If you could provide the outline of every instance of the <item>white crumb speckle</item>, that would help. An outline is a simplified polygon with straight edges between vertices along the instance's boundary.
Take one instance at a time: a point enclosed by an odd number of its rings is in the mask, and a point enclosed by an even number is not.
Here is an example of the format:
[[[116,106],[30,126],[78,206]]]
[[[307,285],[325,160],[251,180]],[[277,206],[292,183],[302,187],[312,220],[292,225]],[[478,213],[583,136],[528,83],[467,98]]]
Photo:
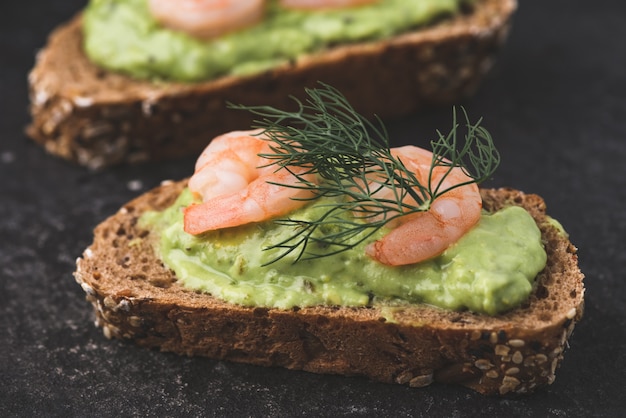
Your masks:
[[[142,189],[143,187],[143,182],[140,180],[132,180],[127,183],[127,185],[128,189],[132,191],[138,191]]]
[[[78,107],[88,107],[92,105],[93,103],[93,99],[88,97],[83,97],[79,96],[74,98],[74,104]]]
[[[36,91],[34,101],[36,105],[40,106],[44,104],[48,101],[49,97],[48,93],[44,90],[40,89]]]
[[[81,283],[81,287],[85,293],[92,296],[95,295],[95,292],[93,288],[87,284],[85,283]]]
[[[8,164],[14,162],[16,158],[14,153],[9,151],[5,151],[0,154],[0,161],[3,163]]]

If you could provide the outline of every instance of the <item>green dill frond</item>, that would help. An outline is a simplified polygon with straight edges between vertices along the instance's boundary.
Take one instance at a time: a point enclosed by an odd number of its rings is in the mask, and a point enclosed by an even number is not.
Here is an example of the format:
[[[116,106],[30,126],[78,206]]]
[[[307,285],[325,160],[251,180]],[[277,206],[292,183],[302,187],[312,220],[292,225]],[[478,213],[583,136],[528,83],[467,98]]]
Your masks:
[[[437,140],[431,141],[433,155],[427,184],[420,183],[415,174],[403,164],[402,160],[392,154],[387,131],[379,118],[371,121],[359,114],[339,91],[322,83],[320,88],[305,90],[308,98],[305,102],[293,98],[298,108],[294,111],[286,111],[267,106],[230,106],[236,109],[248,110],[260,118],[255,122],[270,142],[271,153],[261,154],[275,165],[286,168],[298,167],[298,185],[283,186],[303,188],[313,192],[312,201],[326,196],[336,198],[331,205],[325,200],[325,213],[311,221],[280,219],[276,223],[293,227],[294,235],[268,248],[279,250],[276,260],[293,253],[297,254],[296,260],[322,257],[348,250],[365,241],[389,222],[400,216],[427,210],[435,199],[450,190],[471,183],[480,183],[491,176],[501,160],[488,131],[480,126],[481,120],[472,124],[463,108],[465,134],[460,136],[456,109],[454,109],[452,129],[446,136],[437,130]],[[471,180],[447,188],[443,187],[446,176],[456,167],[460,168]],[[430,184],[436,167],[448,169],[437,183]],[[313,183],[303,178],[312,172],[320,179],[319,183]],[[319,253],[311,248],[324,248]]]

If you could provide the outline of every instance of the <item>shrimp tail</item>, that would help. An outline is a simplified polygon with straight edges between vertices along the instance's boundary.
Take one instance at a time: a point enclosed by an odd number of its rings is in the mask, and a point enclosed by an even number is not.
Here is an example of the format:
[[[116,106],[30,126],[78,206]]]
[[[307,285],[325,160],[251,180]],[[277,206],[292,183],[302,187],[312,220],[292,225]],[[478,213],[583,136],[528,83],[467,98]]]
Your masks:
[[[434,257],[442,253],[449,245],[450,234],[455,237],[463,233],[452,234],[449,228],[444,226],[428,213],[424,213],[417,221],[408,222],[401,227],[393,230],[383,238],[368,245],[365,249],[366,254],[381,263],[393,266],[418,263]]]
[[[215,217],[210,216],[206,211],[206,203],[200,204],[193,204],[185,208],[184,209],[184,231],[190,234],[195,235],[211,230],[214,223]]]
[[[383,250],[383,243],[379,240],[368,244],[365,248],[365,254],[383,264],[390,265],[394,264],[391,261]]]
[[[260,221],[266,218],[267,216],[261,207],[252,199],[246,199],[241,196],[242,193],[235,194],[214,199],[198,204],[192,204],[184,209],[184,228],[185,232],[195,235],[212,230],[237,226],[246,223]]]

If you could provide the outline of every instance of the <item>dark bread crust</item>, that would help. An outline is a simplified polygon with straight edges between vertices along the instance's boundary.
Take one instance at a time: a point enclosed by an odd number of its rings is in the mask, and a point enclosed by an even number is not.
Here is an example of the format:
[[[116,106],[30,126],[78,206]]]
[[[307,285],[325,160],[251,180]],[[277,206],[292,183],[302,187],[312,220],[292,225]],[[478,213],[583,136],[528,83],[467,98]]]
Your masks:
[[[472,94],[492,64],[507,35],[512,16],[517,6],[516,0],[478,0],[473,10],[414,32],[384,41],[339,47],[320,53],[303,57],[295,62],[252,77],[226,77],[213,81],[198,83],[149,82],[102,70],[91,63],[83,53],[80,15],[53,32],[29,76],[32,121],[26,133],[51,153],[93,168],[120,163],[173,158],[200,152],[209,140],[220,133],[250,125],[252,116],[245,112],[225,109],[226,102],[249,105],[269,105],[282,108],[294,106],[288,95],[302,96],[304,87],[316,87],[319,80],[338,88],[361,113],[368,116],[377,115],[384,118],[407,114],[425,107],[455,103]]]
[[[393,321],[388,321],[379,308],[316,307],[288,310],[243,307],[223,302],[210,296],[185,289],[155,255],[153,249],[154,234],[137,227],[138,217],[147,210],[163,209],[172,203],[187,182],[167,183],[130,202],[96,228],[94,242],[77,261],[75,277],[95,309],[97,325],[102,327],[106,336],[132,341],[141,346],[192,356],[202,356],[265,366],[279,366],[313,372],[365,377],[383,382],[423,386],[435,381],[465,385],[485,394],[525,393],[552,382],[575,324],[583,315],[584,278],[577,265],[576,247],[546,219],[544,202],[540,197],[509,189],[482,190],[485,209],[494,210],[511,204],[527,208],[540,227],[548,255],[548,267],[538,276],[536,286],[529,300],[521,307],[496,317],[417,306],[394,312]]]

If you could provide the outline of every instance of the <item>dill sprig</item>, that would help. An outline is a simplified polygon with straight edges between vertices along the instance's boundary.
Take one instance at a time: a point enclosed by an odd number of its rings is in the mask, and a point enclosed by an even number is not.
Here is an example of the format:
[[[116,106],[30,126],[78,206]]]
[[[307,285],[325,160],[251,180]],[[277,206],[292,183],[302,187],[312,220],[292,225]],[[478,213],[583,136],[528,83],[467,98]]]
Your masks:
[[[482,119],[472,125],[466,112],[462,109],[466,130],[464,135],[459,135],[456,108],[453,112],[453,127],[446,136],[437,130],[437,140],[431,141],[433,155],[427,184],[422,184],[413,172],[404,165],[401,159],[392,155],[387,131],[379,118],[371,121],[359,114],[339,91],[322,83],[320,88],[305,90],[308,97],[305,103],[293,97],[298,110],[286,111],[267,106],[232,106],[233,108],[247,110],[260,117],[256,122],[271,143],[271,152],[262,155],[280,168],[299,167],[297,171],[290,171],[300,180],[295,184],[280,184],[285,187],[295,187],[312,191],[313,197],[324,210],[320,216],[312,220],[285,218],[274,222],[293,227],[294,235],[265,249],[278,249],[277,255],[269,264],[296,251],[296,260],[316,258],[335,254],[353,248],[369,238],[389,222],[401,216],[428,210],[433,201],[446,192],[470,183],[479,183],[490,177],[498,166],[500,158],[489,132],[480,125]],[[472,180],[444,188],[445,179],[455,167],[459,167]],[[436,167],[444,167],[444,172],[439,181],[432,184],[432,176]],[[315,173],[320,183],[310,182],[303,176]]]

